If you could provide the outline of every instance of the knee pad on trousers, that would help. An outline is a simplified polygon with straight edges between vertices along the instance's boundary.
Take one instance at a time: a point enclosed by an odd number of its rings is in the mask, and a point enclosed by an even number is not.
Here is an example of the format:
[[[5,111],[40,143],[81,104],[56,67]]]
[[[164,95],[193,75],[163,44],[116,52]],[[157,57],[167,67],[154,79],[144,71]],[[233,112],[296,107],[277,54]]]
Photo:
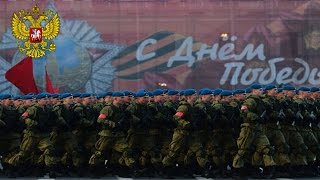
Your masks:
[[[99,160],[102,155],[102,152],[98,151],[97,151],[90,157],[89,162],[89,164],[92,165],[97,165]]]
[[[266,155],[273,156],[275,152],[275,148],[273,146],[267,145],[269,146],[264,147],[261,151],[262,154]]]
[[[298,152],[301,154],[306,154],[308,151],[308,147],[304,144],[300,144],[299,147]]]
[[[284,143],[282,144],[277,147],[277,151],[284,154],[288,154],[290,151],[290,146],[286,143]]]

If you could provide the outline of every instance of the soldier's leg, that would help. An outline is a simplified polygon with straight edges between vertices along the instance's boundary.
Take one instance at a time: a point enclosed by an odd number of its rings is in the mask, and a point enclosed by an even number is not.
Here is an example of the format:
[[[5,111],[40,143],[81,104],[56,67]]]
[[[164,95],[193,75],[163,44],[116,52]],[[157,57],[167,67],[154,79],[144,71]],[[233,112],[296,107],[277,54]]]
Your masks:
[[[58,158],[56,149],[53,144],[50,138],[51,137],[44,135],[46,136],[42,136],[37,146],[38,148],[42,153],[39,159],[38,163],[39,165],[44,163],[45,167],[48,168],[49,172],[49,176],[52,178],[54,178],[57,176],[62,176],[61,171],[62,173],[62,169],[58,166],[59,158]]]
[[[32,157],[31,158],[31,154],[35,149],[35,148],[39,141],[39,138],[37,137],[30,131],[25,130],[23,133],[23,137],[20,145],[20,149],[18,153],[12,156],[8,161],[9,164],[13,166],[18,166],[22,164],[27,163],[28,159],[30,160]]]
[[[92,166],[98,166],[103,164],[104,154],[108,147],[109,149],[110,147],[110,146],[113,142],[113,137],[102,136],[101,135],[95,145],[95,150],[94,154],[92,154],[89,160],[89,165]]]
[[[245,161],[247,161],[246,156],[246,154],[247,156],[252,145],[253,141],[255,137],[255,133],[252,127],[243,126],[241,128],[239,136],[237,140],[237,145],[238,149],[237,153],[234,157],[232,166],[235,168],[239,169],[244,167]]]
[[[223,149],[221,141],[222,139],[220,133],[221,132],[213,132],[212,135],[212,141],[210,142],[211,150],[210,154],[212,155],[212,159],[215,167],[220,167],[223,163]]]
[[[186,147],[183,146],[186,144],[186,135],[182,133],[175,131],[173,135],[172,140],[170,144],[169,151],[168,155],[163,158],[162,162],[165,167],[172,166],[176,160],[176,158],[181,154],[179,154],[182,149]]]

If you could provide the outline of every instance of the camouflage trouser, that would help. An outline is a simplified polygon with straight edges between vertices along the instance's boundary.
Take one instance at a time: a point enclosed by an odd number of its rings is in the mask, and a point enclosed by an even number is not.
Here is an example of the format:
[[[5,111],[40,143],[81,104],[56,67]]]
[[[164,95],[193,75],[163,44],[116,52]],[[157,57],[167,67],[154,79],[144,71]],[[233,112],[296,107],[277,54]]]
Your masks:
[[[130,130],[128,132],[128,138],[127,136],[128,141],[129,149],[133,151],[137,163],[138,161],[141,166],[147,166],[148,164],[159,165],[161,162],[162,156],[161,158],[161,153],[159,147],[158,140],[156,140],[160,138],[160,135],[155,133],[143,132],[134,132]]]
[[[273,166],[276,164],[275,163],[272,156],[273,156],[274,150],[270,145],[270,143],[268,139],[259,126],[260,125],[252,125],[248,123],[243,123],[242,125],[241,123],[241,128],[239,137],[237,140],[238,151],[233,160],[233,167],[236,168],[240,168],[244,167],[244,164],[248,155],[250,148],[254,148],[254,153],[252,157],[252,162],[251,160],[252,165],[257,166],[261,165],[268,166]]]
[[[32,153],[33,153],[38,150],[40,151],[40,156],[36,163],[35,161],[34,164],[40,165],[53,166],[57,164],[58,160],[56,156],[56,152],[51,140],[50,139],[50,134],[41,134],[35,133],[29,130],[24,130],[23,134],[23,138],[20,147],[20,151],[12,157],[9,159],[8,163],[15,166],[26,163],[30,162],[30,159],[32,162]]]
[[[292,165],[307,165],[306,156],[308,149],[308,148],[305,144],[303,139],[299,132],[297,131],[296,127],[290,124],[285,124],[287,125],[281,125],[281,131],[283,134],[287,143],[289,144],[290,148],[290,150],[289,157]]]
[[[237,147],[235,139],[233,136],[233,131],[231,130],[232,129],[228,130],[218,129],[220,130],[213,130],[210,136],[210,138],[207,146],[208,152],[208,154],[212,156],[215,166],[219,167],[227,165],[228,163],[232,163],[233,158],[237,152]]]
[[[297,129],[298,131],[301,135],[304,141],[306,146],[308,147],[308,151],[306,156],[308,165],[309,164],[311,164],[315,161],[316,157],[320,157],[320,146],[310,127],[302,127],[298,126]]]
[[[318,127],[312,127],[312,131],[314,135],[318,142],[320,142],[320,128]]]
[[[3,159],[2,160],[3,163],[8,163],[9,159],[15,154],[16,154],[19,149],[19,148],[21,141],[21,137],[19,133],[7,133],[9,134],[4,134],[0,136],[0,157],[1,155]]]
[[[274,161],[275,161],[278,166],[281,166],[290,164],[289,151],[290,153],[290,147],[287,143],[283,134],[281,131],[280,126],[275,123],[269,123],[265,125],[264,126],[263,130],[269,140],[271,145],[275,147]]]
[[[97,141],[97,136],[98,132],[93,130],[92,131],[78,130],[74,130],[72,133],[74,134],[78,142],[78,144],[80,148],[79,150],[80,154],[80,166],[88,165],[87,164],[87,163],[89,160],[90,156],[95,150],[95,144]]]
[[[162,162],[164,166],[172,166],[179,156],[181,151],[183,151],[186,147],[187,153],[184,159],[184,164],[189,166],[192,160],[191,158],[195,157],[200,167],[204,167],[208,163],[203,145],[203,137],[201,133],[200,134],[196,132],[192,133],[192,135],[189,135],[189,133],[185,131],[176,129],[174,132],[171,143],[170,142],[169,154],[165,157],[164,158]]]
[[[162,140],[161,145],[162,145],[161,149],[161,153],[163,157],[167,155],[169,153],[169,149],[170,145],[172,139],[173,131],[169,130],[168,131],[161,134],[162,138],[160,139]]]
[[[62,153],[61,163],[66,166],[71,165],[72,165],[75,167],[79,167],[80,165],[80,155],[78,142],[75,135],[70,132],[59,132],[52,138],[51,139],[52,141],[54,146],[55,146],[57,151]]]
[[[135,162],[135,161],[132,156],[132,152],[129,150],[128,145],[126,141],[126,137],[124,136],[100,136],[98,140],[95,145],[95,149],[96,149],[94,153],[90,158],[89,160],[89,164],[95,166],[103,163],[104,157],[106,151],[110,152],[112,152],[107,150],[113,150],[122,154],[119,158],[118,160],[119,164],[129,166],[127,167],[132,167]],[[114,154],[108,154],[108,155],[109,161],[113,155]]]

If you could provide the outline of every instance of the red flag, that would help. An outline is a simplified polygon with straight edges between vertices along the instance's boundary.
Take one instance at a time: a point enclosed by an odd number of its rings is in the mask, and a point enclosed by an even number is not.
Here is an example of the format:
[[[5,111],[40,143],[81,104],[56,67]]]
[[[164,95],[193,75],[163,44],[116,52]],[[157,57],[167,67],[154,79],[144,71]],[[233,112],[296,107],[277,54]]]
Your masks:
[[[55,91],[52,84],[49,76],[47,72],[47,69],[46,71],[46,90],[47,92],[52,94],[56,92]]]
[[[38,92],[38,90],[34,79],[33,72],[33,66],[32,59],[31,57],[27,57],[7,71],[5,75],[5,78],[17,87],[21,92],[25,94],[29,93],[33,93],[37,94]]]

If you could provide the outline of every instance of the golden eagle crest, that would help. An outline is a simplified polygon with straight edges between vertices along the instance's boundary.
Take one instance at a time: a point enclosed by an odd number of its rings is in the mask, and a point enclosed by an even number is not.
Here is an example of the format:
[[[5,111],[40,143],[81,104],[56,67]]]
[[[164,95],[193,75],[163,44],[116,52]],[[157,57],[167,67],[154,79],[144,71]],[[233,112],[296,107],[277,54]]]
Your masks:
[[[55,45],[51,40],[55,38],[59,34],[60,24],[60,19],[57,13],[54,13],[52,10],[48,9],[45,11],[41,11],[38,6],[34,6],[31,11],[20,10],[17,14],[13,12],[12,21],[12,35],[16,38],[18,47],[21,52],[26,54],[26,55],[34,58],[38,58],[44,56],[46,52],[46,50],[53,51],[55,50]]]

